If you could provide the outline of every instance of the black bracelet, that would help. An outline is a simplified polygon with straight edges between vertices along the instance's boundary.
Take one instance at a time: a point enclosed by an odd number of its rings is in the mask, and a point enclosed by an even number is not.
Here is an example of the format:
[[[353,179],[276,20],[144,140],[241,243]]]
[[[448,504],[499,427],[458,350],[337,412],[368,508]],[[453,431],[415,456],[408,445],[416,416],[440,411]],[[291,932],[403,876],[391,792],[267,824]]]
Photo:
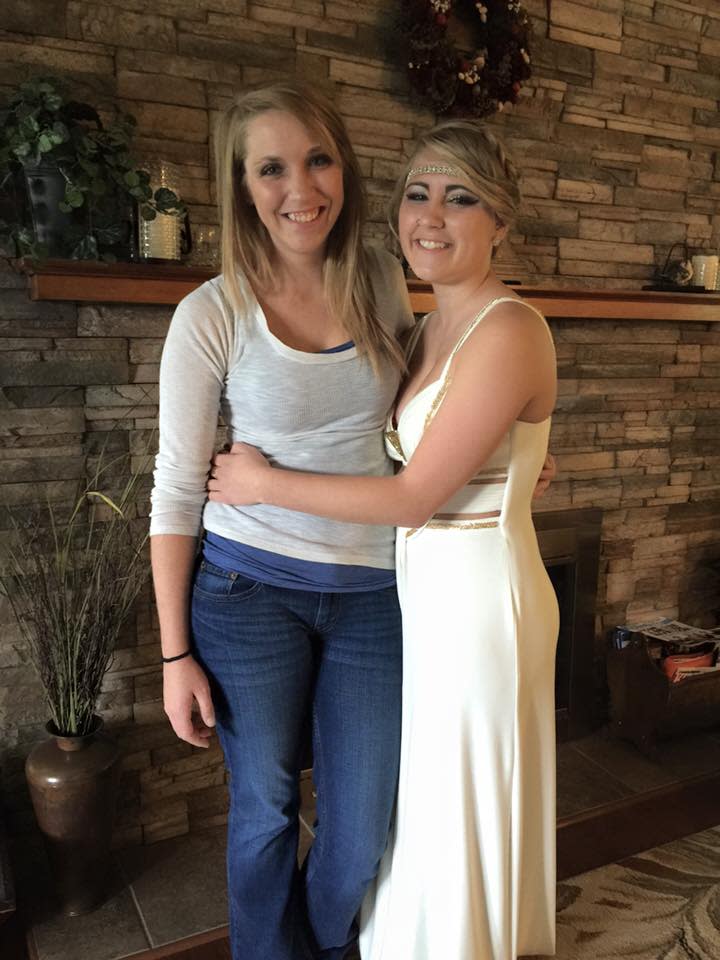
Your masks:
[[[170,663],[184,658],[192,654],[192,650],[188,649],[187,651],[178,655],[167,657],[162,656],[161,659],[163,663]]]

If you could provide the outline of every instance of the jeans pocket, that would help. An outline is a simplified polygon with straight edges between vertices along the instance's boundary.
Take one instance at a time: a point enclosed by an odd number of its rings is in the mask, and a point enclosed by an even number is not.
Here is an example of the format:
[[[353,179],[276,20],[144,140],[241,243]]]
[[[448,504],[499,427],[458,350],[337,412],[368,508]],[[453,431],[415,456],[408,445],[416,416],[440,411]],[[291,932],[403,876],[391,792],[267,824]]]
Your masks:
[[[225,570],[207,561],[203,560],[198,567],[193,586],[193,592],[202,598],[222,602],[245,600],[258,593],[263,586],[262,582],[246,577],[241,574]]]

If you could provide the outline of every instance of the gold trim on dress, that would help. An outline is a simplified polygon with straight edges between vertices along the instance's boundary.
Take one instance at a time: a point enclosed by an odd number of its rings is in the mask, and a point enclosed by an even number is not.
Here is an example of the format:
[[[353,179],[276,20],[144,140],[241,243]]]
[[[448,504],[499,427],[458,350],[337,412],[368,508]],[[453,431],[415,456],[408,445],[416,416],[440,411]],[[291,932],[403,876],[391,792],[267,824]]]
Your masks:
[[[454,521],[446,521],[431,519],[425,524],[423,528],[414,528],[406,531],[405,536],[407,538],[418,532],[418,529],[434,529],[455,530],[486,529],[499,527],[499,521],[495,520],[489,521],[460,520]]]
[[[447,522],[431,520],[426,524],[427,528],[434,529],[462,530],[477,529],[485,529],[499,527],[499,521],[453,521]]]
[[[431,520],[455,521],[478,520],[487,520],[500,517],[501,510],[494,510],[485,512],[473,513],[437,513],[431,517]]]
[[[424,428],[426,430],[432,420],[433,420],[436,413],[443,400],[452,381],[452,377],[447,374],[434,398],[426,416],[424,423]]]
[[[502,484],[506,482],[509,477],[506,475],[495,478],[489,477],[476,477],[468,481],[468,486],[475,485],[483,485]]]
[[[398,431],[394,429],[390,430],[385,430],[385,437],[394,449],[405,462],[406,459],[400,440]]]
[[[405,537],[408,538],[422,529],[428,528],[433,529],[461,530],[474,529],[486,529],[499,527],[499,520],[489,518],[499,518],[501,514],[500,510],[483,513],[437,513],[421,528],[413,528],[406,531]]]

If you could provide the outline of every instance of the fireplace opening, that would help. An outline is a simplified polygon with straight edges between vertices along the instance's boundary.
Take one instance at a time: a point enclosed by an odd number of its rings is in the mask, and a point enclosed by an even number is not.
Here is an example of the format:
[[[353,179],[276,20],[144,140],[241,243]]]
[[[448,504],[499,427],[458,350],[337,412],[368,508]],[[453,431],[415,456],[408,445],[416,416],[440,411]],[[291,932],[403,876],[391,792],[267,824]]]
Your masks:
[[[576,564],[572,562],[547,561],[546,568],[558,600],[560,615],[560,626],[556,654],[555,677],[555,697],[556,711],[568,711],[570,706],[570,688],[572,668],[572,648],[573,634],[572,625],[574,601]]]
[[[557,738],[561,741],[578,738],[590,732],[597,725],[596,692],[594,685],[595,614],[599,566],[602,509],[594,508],[535,513],[534,520],[542,557],[558,599],[560,623],[556,660],[555,685]]]

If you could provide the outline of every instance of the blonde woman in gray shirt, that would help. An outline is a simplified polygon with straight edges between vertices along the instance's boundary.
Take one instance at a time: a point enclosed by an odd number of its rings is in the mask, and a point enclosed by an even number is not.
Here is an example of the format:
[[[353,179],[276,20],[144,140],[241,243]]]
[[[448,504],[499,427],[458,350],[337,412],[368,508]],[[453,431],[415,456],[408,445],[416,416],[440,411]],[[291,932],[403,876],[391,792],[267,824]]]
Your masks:
[[[393,528],[325,519],[270,506],[238,506],[206,502],[206,482],[221,412],[231,439],[264,449],[277,464],[297,470],[382,476],[393,472],[383,448],[382,429],[399,384],[402,361],[396,337],[412,320],[402,271],[393,257],[362,245],[363,202],[360,171],[339,115],[324,98],[307,88],[286,82],[240,96],[220,120],[217,141],[218,194],[222,213],[223,273],[186,297],[175,313],[163,352],[160,381],[160,441],[152,500],[151,549],[163,653],[165,710],[179,738],[202,747],[216,728],[231,773],[228,866],[231,947],[234,960],[300,960],[342,957],[355,936],[354,919],[384,850],[397,783],[400,732],[401,624],[394,577]],[[317,836],[301,876],[297,871],[298,781],[304,720],[312,717],[314,776],[318,791]]]

